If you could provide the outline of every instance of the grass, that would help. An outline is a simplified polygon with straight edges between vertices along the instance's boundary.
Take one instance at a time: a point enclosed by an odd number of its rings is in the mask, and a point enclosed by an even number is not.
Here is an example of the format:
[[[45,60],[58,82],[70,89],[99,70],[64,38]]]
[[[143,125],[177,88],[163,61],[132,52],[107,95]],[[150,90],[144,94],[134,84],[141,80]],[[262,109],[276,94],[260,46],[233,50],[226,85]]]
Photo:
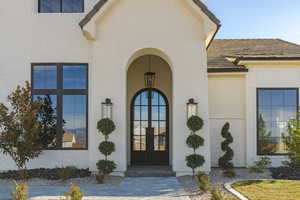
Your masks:
[[[300,181],[281,181],[271,180],[269,181],[243,181],[235,183],[232,186],[233,188],[251,200],[300,200]]]

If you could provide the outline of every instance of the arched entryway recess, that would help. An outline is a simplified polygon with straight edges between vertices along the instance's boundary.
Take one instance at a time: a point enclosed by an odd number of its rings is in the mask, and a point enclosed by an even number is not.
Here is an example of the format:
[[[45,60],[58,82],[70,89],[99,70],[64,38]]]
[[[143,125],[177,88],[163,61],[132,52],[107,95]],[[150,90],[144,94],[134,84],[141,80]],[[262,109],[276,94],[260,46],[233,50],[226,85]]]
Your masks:
[[[135,57],[130,63],[127,74],[127,149],[128,165],[171,165],[172,155],[172,72],[169,63],[159,56],[154,54],[143,54]],[[144,73],[149,72],[147,71],[156,72],[154,88],[148,88],[145,86]]]

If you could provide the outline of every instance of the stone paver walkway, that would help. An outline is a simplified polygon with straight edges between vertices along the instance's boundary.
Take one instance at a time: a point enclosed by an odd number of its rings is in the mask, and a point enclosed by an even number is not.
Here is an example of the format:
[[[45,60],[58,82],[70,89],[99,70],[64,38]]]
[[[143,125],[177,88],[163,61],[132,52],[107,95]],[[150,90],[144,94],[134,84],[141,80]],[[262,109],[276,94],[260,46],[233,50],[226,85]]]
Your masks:
[[[90,199],[101,200],[189,200],[189,198],[175,177],[169,178],[125,178],[123,182],[117,187],[98,187],[94,186],[84,187],[81,188],[85,196],[92,197],[96,197]],[[43,186],[45,187],[30,187],[30,197],[49,196],[61,196],[70,189],[66,187]],[[0,200],[9,199],[11,189],[2,187],[0,190]]]

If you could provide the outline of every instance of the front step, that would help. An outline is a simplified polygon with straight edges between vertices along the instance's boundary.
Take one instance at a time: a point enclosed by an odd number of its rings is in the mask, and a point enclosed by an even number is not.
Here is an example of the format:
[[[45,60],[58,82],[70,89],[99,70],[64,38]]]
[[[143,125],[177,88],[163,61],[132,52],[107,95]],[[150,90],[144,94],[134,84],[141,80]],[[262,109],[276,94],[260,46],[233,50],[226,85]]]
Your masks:
[[[171,170],[173,169],[169,166],[130,166],[126,172],[125,171],[125,176],[128,177],[175,177],[176,175],[176,173]]]

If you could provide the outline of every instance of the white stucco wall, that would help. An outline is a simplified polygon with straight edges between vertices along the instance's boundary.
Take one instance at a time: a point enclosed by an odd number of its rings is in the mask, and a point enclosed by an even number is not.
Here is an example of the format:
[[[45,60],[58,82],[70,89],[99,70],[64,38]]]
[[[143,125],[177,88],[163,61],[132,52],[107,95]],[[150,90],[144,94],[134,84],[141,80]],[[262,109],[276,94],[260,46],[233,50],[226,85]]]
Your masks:
[[[164,58],[169,64],[173,73],[173,125],[172,130],[173,146],[178,148],[173,148],[173,158],[172,162],[173,170],[179,173],[190,173],[190,169],[186,168],[185,156],[193,152],[186,147],[185,140],[189,133],[185,126],[186,120],[186,103],[189,98],[195,98],[201,108],[200,116],[204,119],[205,123],[204,129],[201,131],[206,141],[206,145],[197,151],[205,156],[206,162],[201,170],[210,171],[208,103],[208,88],[206,67],[206,53],[202,22],[201,18],[198,17],[184,1],[175,0],[168,0],[164,1],[156,0],[149,1],[131,0],[117,1],[112,8],[99,19],[97,23],[97,35],[93,51],[94,56],[93,59],[94,67],[92,72],[94,81],[91,88],[100,88],[92,94],[92,107],[98,108],[100,101],[108,97],[112,98],[115,105],[114,110],[117,114],[114,119],[118,127],[112,138],[117,147],[117,152],[112,155],[111,158],[118,161],[118,171],[125,171],[127,166],[126,158],[127,140],[125,131],[126,129],[126,112],[127,108],[126,99],[126,83],[127,69],[133,57],[149,54],[156,54]],[[90,151],[90,164],[92,167],[99,158],[99,154],[95,153],[99,139],[95,134],[90,137],[91,148]],[[91,116],[91,132],[95,132],[97,115],[96,113]],[[108,87],[100,87],[108,84]]]
[[[205,146],[199,149],[198,153],[204,155],[206,162],[201,170],[210,171],[210,156],[208,100],[208,89],[206,43],[207,34],[211,31],[212,23],[198,8],[192,7],[189,1],[175,0],[130,0],[114,1],[113,6],[106,10],[101,17],[92,23],[96,23],[96,41],[88,41],[83,35],[78,25],[79,21],[84,17],[86,13],[68,14],[37,14],[37,0],[26,1],[12,0],[2,0],[0,8],[0,20],[2,29],[0,40],[0,67],[0,101],[5,102],[7,96],[18,84],[22,84],[26,80],[30,80],[30,64],[34,62],[72,62],[89,63],[89,150],[83,151],[45,151],[43,155],[29,164],[29,168],[74,165],[81,167],[89,167],[93,170],[97,170],[95,164],[101,157],[97,146],[102,139],[96,129],[96,124],[101,116],[101,102],[106,98],[111,98],[114,104],[114,118],[117,128],[110,138],[116,145],[117,151],[109,158],[116,161],[118,165],[117,171],[125,171],[127,167],[127,118],[126,114],[127,108],[127,71],[132,59],[145,54],[152,54],[160,56],[168,62],[172,71],[172,104],[173,108],[172,125],[173,135],[172,139],[173,149],[173,157],[172,162],[173,170],[179,173],[190,173],[190,169],[186,168],[185,156],[193,152],[186,147],[185,140],[189,133],[185,125],[186,121],[186,103],[189,98],[194,98],[199,103],[200,111],[200,116],[204,119],[205,125],[201,133],[205,139]],[[5,170],[14,168],[13,162],[6,157],[0,154],[0,169]],[[87,12],[95,4],[96,0],[85,0]]]
[[[212,166],[217,168],[218,164],[218,160],[224,153],[221,149],[221,142],[225,141],[221,134],[222,128],[226,122],[230,122],[230,131],[235,141],[230,145],[234,151],[234,155],[233,162],[235,167],[246,167],[246,127],[245,118],[246,114],[245,111],[246,107],[245,100],[246,95],[245,86],[245,74],[209,74],[209,102],[210,124],[210,134],[211,138],[210,140],[211,144],[210,146],[212,158]]]
[[[256,144],[257,138],[256,130],[257,125],[256,120],[256,112],[257,108],[256,95],[256,88],[300,88],[300,64],[294,63],[295,64],[287,63],[267,63],[263,64],[248,65],[249,69],[249,73],[247,73],[246,84],[246,100],[247,104],[246,111],[247,124],[246,128],[247,132],[247,141],[246,145],[247,151],[247,162],[248,166],[254,164],[252,163],[260,158],[257,155],[257,148]],[[270,156],[273,166],[280,166],[286,158],[285,156]]]
[[[84,38],[80,29],[78,23],[86,13],[50,14],[37,13],[37,0],[29,0],[25,1],[13,0],[2,0],[0,3],[0,22],[2,26],[1,30],[0,39],[0,102],[5,102],[8,94],[19,84],[23,84],[25,80],[30,80],[31,63],[36,62],[72,62],[87,63],[91,64],[91,43]],[[75,165],[79,167],[88,167],[89,156],[88,151],[68,151],[45,151],[42,156],[29,164],[29,167],[50,167],[71,165]],[[0,170],[10,169],[14,169],[14,164],[6,157],[0,154]],[[85,0],[86,12],[94,5],[95,0]]]

